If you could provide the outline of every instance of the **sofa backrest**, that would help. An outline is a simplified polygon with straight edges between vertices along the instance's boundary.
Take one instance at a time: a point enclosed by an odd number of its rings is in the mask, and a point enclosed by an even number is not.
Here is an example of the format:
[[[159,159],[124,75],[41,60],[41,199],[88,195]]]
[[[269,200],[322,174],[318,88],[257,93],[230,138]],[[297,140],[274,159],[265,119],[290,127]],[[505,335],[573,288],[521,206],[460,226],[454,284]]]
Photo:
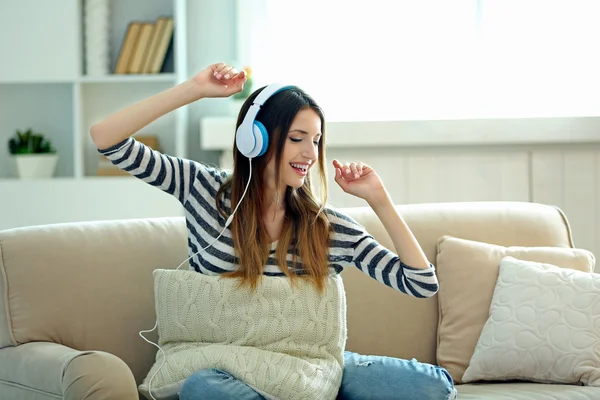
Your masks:
[[[177,268],[187,257],[187,234],[183,217],[70,223],[12,229],[0,232],[0,348],[35,341],[48,341],[62,344],[80,350],[103,350],[119,356],[130,366],[139,385],[155,359],[156,348],[138,337],[138,331],[151,329],[155,323],[152,270],[160,268]],[[572,247],[571,234],[564,215],[554,207],[528,203],[490,202],[486,203],[451,203],[398,206],[399,211],[423,247],[428,258],[435,264],[437,240],[444,234],[502,245]],[[348,350],[366,354],[380,354],[435,363],[437,315],[437,298],[416,299],[395,291],[379,283],[355,268],[347,268],[343,273],[347,295],[348,315]],[[371,208],[352,208],[342,210],[361,223],[381,243],[393,250],[393,244]],[[144,335],[156,343],[157,336],[154,332]]]

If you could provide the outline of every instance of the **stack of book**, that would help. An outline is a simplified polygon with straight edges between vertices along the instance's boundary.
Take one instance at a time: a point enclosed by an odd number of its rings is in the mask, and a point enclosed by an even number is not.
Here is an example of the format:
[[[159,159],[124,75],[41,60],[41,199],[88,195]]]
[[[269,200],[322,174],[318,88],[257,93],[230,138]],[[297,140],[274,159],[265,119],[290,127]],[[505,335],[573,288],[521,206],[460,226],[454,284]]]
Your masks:
[[[99,160],[97,170],[97,176],[129,176],[129,173],[120,169],[116,166],[107,158],[103,155],[99,153]],[[159,141],[157,136],[151,135],[135,135],[134,138],[138,141],[153,149],[154,150],[161,151]]]
[[[172,17],[160,17],[155,22],[135,21],[129,23],[122,45],[114,72],[116,74],[156,74],[160,72],[164,63],[169,49],[172,45],[173,37],[174,22]]]

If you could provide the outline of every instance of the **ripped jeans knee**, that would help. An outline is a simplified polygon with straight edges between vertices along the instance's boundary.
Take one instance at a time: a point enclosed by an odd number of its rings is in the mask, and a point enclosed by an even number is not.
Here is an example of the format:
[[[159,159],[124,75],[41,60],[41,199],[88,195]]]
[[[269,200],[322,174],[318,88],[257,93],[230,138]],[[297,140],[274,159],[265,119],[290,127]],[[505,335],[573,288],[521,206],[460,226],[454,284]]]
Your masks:
[[[453,400],[457,397],[452,378],[446,370],[438,366],[419,362],[415,359],[409,360],[380,356],[366,356],[351,352],[345,352],[344,359],[345,364],[339,399],[346,400],[377,399],[382,400],[388,399],[401,400],[405,399],[440,400]]]

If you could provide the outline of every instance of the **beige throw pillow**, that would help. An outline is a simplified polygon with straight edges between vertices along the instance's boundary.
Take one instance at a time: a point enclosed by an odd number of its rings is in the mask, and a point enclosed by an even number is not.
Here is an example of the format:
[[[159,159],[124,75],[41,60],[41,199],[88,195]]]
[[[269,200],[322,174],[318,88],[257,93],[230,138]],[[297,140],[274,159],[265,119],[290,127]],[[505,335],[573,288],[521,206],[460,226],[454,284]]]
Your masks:
[[[577,271],[548,264],[518,260],[512,257],[506,257],[500,262],[499,273],[490,309],[490,314],[479,339],[469,366],[462,377],[464,382],[483,380],[490,381],[523,380],[544,383],[582,384],[588,386],[600,386],[600,274]]]
[[[593,254],[587,250],[579,249],[551,247],[506,247],[480,242],[445,236],[438,241],[438,249],[436,270],[440,286],[438,294],[439,318],[437,337],[437,361],[440,366],[446,368],[456,383],[462,383],[462,378],[472,356],[481,332],[489,316],[489,310],[498,275],[500,261],[505,257],[510,256],[522,260],[553,264],[557,266],[587,272],[593,272],[595,261]]]

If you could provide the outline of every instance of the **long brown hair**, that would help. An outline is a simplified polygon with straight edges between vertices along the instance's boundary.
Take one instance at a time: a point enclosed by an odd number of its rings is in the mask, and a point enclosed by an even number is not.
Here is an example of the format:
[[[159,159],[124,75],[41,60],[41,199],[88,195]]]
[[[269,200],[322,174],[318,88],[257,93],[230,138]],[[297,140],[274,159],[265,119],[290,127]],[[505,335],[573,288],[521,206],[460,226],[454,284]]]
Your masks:
[[[274,156],[276,165],[275,180],[278,187],[280,183],[280,160],[290,127],[297,113],[306,108],[313,109],[321,119],[322,136],[318,146],[318,159],[317,163],[318,171],[320,187],[318,200],[315,195],[310,174],[306,176],[304,184],[298,188],[287,187],[284,200],[285,216],[275,255],[278,265],[283,273],[294,282],[299,278],[307,279],[323,292],[328,274],[327,260],[330,241],[331,228],[324,210],[327,199],[327,178],[325,170],[325,120],[323,111],[312,98],[299,88],[295,87],[277,93],[267,100],[259,112],[256,119],[262,123],[268,132],[269,144],[266,154],[252,159],[252,176],[248,191],[233,218],[231,228],[238,266],[235,271],[223,275],[241,279],[241,285],[246,285],[255,290],[263,275],[263,269],[268,260],[270,248],[269,237],[262,216],[263,206],[267,200],[264,196],[264,173],[268,162]],[[231,206],[232,212],[243,194],[249,179],[250,171],[249,160],[239,152],[234,142],[233,150],[234,158],[234,167],[232,176],[222,184],[217,193],[217,207],[222,217],[229,218],[222,206],[227,192],[231,191]],[[265,87],[255,91],[244,103],[237,118],[236,130],[243,121],[245,114],[256,97]],[[293,257],[290,263],[287,259],[288,248]]]

